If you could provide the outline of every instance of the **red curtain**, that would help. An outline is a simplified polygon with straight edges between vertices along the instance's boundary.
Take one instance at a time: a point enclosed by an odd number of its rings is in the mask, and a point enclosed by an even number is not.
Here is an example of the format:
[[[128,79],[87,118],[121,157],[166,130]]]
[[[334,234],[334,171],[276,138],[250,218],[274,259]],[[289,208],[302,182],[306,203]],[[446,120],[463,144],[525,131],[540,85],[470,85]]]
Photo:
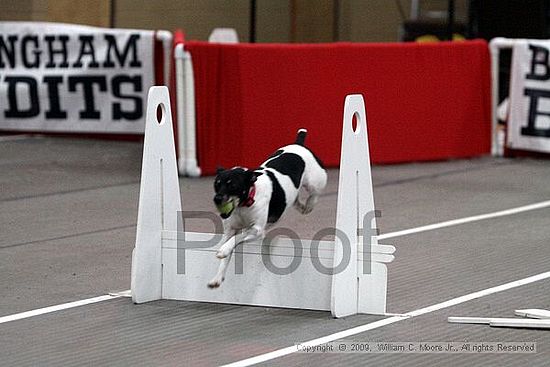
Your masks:
[[[487,44],[483,40],[426,44],[408,43],[374,44],[346,43],[320,44],[240,44],[228,45],[190,42],[185,45],[192,55],[195,75],[198,159],[204,174],[213,174],[217,166],[231,167],[237,165],[256,167],[272,152],[279,147],[293,142],[298,128],[305,127],[309,132],[306,142],[329,167],[337,166],[339,162],[344,98],[348,94],[363,93],[366,105],[372,163],[392,163],[470,157],[486,154],[490,151],[490,64]]]

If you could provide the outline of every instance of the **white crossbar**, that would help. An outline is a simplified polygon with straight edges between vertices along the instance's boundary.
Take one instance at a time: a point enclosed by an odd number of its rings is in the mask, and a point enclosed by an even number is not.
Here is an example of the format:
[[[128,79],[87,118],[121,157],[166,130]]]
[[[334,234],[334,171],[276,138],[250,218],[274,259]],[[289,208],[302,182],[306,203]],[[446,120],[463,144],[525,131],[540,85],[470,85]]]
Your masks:
[[[525,309],[521,310],[517,310],[515,311],[515,315],[524,317],[528,318],[541,319],[550,319],[550,310],[538,309]]]
[[[493,327],[504,327],[527,328],[546,329],[550,328],[550,320],[546,319],[531,319],[509,318],[494,318],[472,317],[449,317],[448,320],[449,323],[480,324],[486,324]]]

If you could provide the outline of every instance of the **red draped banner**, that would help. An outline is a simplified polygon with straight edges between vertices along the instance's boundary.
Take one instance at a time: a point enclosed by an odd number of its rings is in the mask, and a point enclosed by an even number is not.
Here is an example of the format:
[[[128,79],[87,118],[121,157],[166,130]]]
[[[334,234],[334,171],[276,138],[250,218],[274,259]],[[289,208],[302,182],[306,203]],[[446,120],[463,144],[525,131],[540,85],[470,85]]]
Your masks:
[[[312,44],[211,44],[203,42],[190,42],[185,45],[192,55],[195,74],[198,158],[204,174],[213,174],[217,165],[228,167],[238,165],[255,167],[280,146],[293,142],[297,129],[303,127],[308,129],[307,143],[330,168],[339,165],[343,106],[346,94],[363,93],[366,104],[372,163],[393,163],[479,156],[490,152],[490,70],[488,48],[484,40],[427,44],[409,43],[376,44],[354,43]]]

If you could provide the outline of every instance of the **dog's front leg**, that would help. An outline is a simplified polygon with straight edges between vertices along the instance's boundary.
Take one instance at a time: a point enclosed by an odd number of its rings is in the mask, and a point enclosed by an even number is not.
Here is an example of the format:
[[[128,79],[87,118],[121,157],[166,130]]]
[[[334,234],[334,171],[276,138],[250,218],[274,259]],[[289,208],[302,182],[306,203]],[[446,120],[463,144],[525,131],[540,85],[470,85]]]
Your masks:
[[[229,256],[233,251],[236,246],[240,243],[254,240],[262,238],[264,234],[263,227],[257,225],[253,225],[239,233],[237,233],[234,238],[232,238],[221,246],[216,255],[218,258],[223,259]]]
[[[231,259],[232,253],[231,253],[226,257],[220,260],[220,262],[216,276],[208,283],[208,287],[211,288],[215,288],[219,287],[224,280],[225,278],[225,274],[228,266]]]
[[[225,241],[218,251],[216,255],[220,260],[220,264],[216,276],[208,283],[208,287],[213,288],[219,287],[224,280],[225,276],[233,251],[237,244],[255,239],[262,238],[264,234],[262,226],[254,225],[247,229],[233,236],[224,235],[222,241],[225,240]]]
[[[226,271],[230,261],[232,252],[226,257],[221,259],[219,265],[218,270],[214,278],[208,283],[208,287],[212,288],[216,288],[220,286],[224,279]],[[235,240],[235,230],[226,227],[224,229],[224,233],[221,240],[222,246],[223,246],[228,242]]]

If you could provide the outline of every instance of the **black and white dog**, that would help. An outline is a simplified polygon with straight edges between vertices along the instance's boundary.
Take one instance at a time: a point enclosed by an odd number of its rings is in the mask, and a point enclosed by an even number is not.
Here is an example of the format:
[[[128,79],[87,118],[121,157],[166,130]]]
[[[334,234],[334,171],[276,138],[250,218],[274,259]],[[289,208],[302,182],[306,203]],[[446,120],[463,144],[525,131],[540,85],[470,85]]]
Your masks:
[[[224,231],[222,239],[222,245],[216,255],[221,261],[216,276],[207,284],[211,288],[218,288],[224,280],[226,270],[235,246],[243,242],[262,239],[267,226],[278,221],[288,207],[293,206],[304,215],[311,212],[327,182],[327,175],[322,163],[304,144],[307,130],[299,129],[295,143],[281,148],[271,155],[258,169],[250,170],[238,166],[229,170],[219,169],[214,182],[215,195],[214,201],[218,208],[223,208],[220,212],[223,219]],[[302,188],[309,195],[303,204],[299,199],[299,193]]]

